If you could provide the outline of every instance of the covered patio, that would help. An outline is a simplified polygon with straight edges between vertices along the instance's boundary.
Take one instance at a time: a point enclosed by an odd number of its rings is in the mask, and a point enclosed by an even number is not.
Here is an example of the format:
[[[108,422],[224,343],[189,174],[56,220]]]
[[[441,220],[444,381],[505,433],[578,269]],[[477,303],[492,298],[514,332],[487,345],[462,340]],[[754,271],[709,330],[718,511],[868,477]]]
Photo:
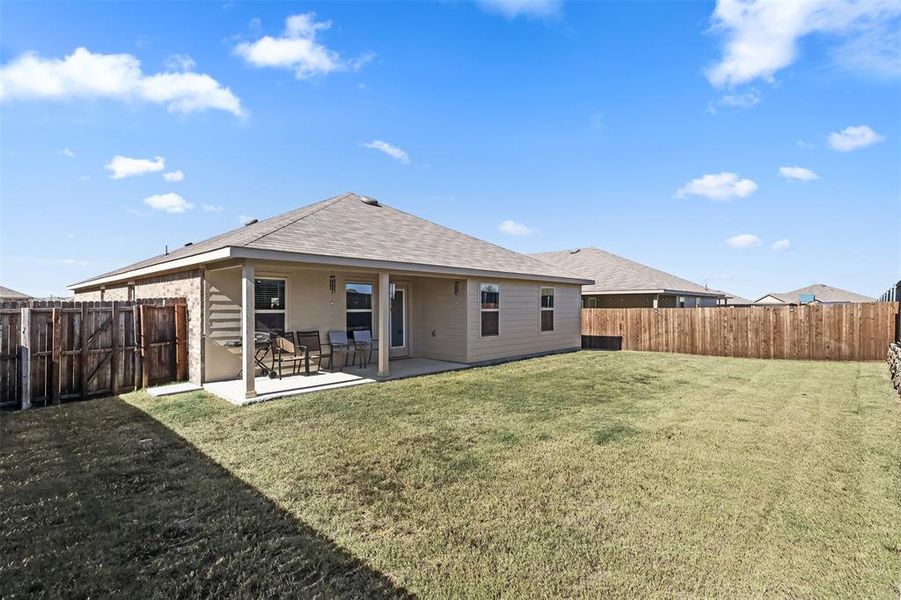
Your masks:
[[[204,384],[204,389],[209,392],[239,406],[287,396],[404,378],[437,373],[467,368],[467,364],[422,358],[410,358],[392,361],[390,374],[379,377],[377,364],[362,367],[350,366],[343,370],[323,371],[306,376],[302,374],[285,376],[281,379],[258,376],[254,378],[255,396],[248,398],[246,394],[245,381],[241,379],[222,381]]]

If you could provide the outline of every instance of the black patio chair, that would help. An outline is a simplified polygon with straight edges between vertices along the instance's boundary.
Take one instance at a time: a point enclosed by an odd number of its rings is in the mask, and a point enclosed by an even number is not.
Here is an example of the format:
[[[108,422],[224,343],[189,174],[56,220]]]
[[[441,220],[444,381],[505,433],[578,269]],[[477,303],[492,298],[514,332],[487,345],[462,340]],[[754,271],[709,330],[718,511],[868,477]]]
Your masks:
[[[310,361],[316,361],[316,373],[320,372],[322,365],[322,360],[326,358],[329,360],[329,364],[331,367],[331,352],[324,351],[320,339],[320,333],[317,329],[313,331],[300,331],[295,334],[297,346],[304,353],[305,361],[305,374],[309,376],[310,370]]]
[[[278,364],[278,378],[281,379],[283,375],[283,365],[287,363],[293,366],[293,374],[297,374],[297,366],[305,362],[305,357],[303,353],[294,342],[282,336],[276,336],[272,344],[273,362]]]

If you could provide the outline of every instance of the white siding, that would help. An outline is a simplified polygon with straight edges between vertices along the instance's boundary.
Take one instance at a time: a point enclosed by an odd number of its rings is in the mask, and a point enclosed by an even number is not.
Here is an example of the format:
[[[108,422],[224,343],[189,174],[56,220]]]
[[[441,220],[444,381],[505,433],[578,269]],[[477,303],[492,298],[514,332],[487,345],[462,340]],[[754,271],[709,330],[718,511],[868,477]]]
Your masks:
[[[497,279],[470,279],[468,285],[468,312],[469,316],[468,335],[469,343],[468,362],[476,362],[562,350],[579,348],[581,344],[581,287],[577,285],[553,284]],[[500,283],[500,299],[499,336],[481,337],[480,283]],[[540,332],[540,287],[555,287],[555,325],[553,332]]]

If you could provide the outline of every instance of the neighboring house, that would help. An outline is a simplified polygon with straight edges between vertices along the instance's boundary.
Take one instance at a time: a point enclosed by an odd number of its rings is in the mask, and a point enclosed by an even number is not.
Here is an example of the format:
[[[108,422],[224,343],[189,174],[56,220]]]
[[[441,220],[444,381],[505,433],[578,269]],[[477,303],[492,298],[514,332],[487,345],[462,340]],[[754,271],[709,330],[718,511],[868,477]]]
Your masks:
[[[254,397],[252,335],[255,330],[286,331],[319,330],[324,339],[327,331],[369,329],[378,341],[378,375],[389,375],[389,359],[411,356],[469,364],[580,348],[580,286],[591,282],[552,265],[438,225],[356,194],[347,193],[189,245],[70,286],[78,299],[133,299],[145,297],[186,297],[188,305],[189,377],[194,384],[236,378],[241,370],[248,399]],[[240,352],[228,349],[237,339],[245,342]]]
[[[0,301],[5,301],[28,300],[32,298],[32,296],[11,289],[0,285]]]
[[[751,300],[726,291],[710,289],[712,291],[723,294],[725,296],[718,303],[719,306],[748,306],[753,305],[753,301]]]
[[[537,253],[530,255],[585,278],[594,280],[593,284],[584,285],[582,289],[583,308],[625,308],[648,307],[658,308],[716,306],[726,299],[726,293],[710,289],[679,277],[596,248],[590,247],[571,250]]]
[[[870,297],[823,284],[813,284],[793,291],[781,293],[770,293],[754,301],[753,305],[792,305],[812,303],[832,304],[863,303],[876,302],[875,298]]]

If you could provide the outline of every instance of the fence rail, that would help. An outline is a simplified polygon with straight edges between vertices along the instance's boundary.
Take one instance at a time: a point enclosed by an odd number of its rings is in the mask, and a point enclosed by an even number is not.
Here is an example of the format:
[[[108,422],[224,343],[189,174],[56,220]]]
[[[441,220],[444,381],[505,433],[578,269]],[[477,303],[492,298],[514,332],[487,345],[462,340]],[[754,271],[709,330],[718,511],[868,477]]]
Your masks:
[[[582,309],[582,336],[589,341],[599,336],[618,336],[622,338],[622,349],[669,352],[720,356],[822,360],[884,360],[888,345],[896,339],[899,302],[886,303],[784,306],[722,307],[681,309],[677,308]]]
[[[0,302],[0,408],[27,408],[34,404],[49,404],[78,398],[114,394],[147,386],[187,378],[186,309],[184,299],[143,299],[132,302],[109,301],[99,302],[36,301]]]

